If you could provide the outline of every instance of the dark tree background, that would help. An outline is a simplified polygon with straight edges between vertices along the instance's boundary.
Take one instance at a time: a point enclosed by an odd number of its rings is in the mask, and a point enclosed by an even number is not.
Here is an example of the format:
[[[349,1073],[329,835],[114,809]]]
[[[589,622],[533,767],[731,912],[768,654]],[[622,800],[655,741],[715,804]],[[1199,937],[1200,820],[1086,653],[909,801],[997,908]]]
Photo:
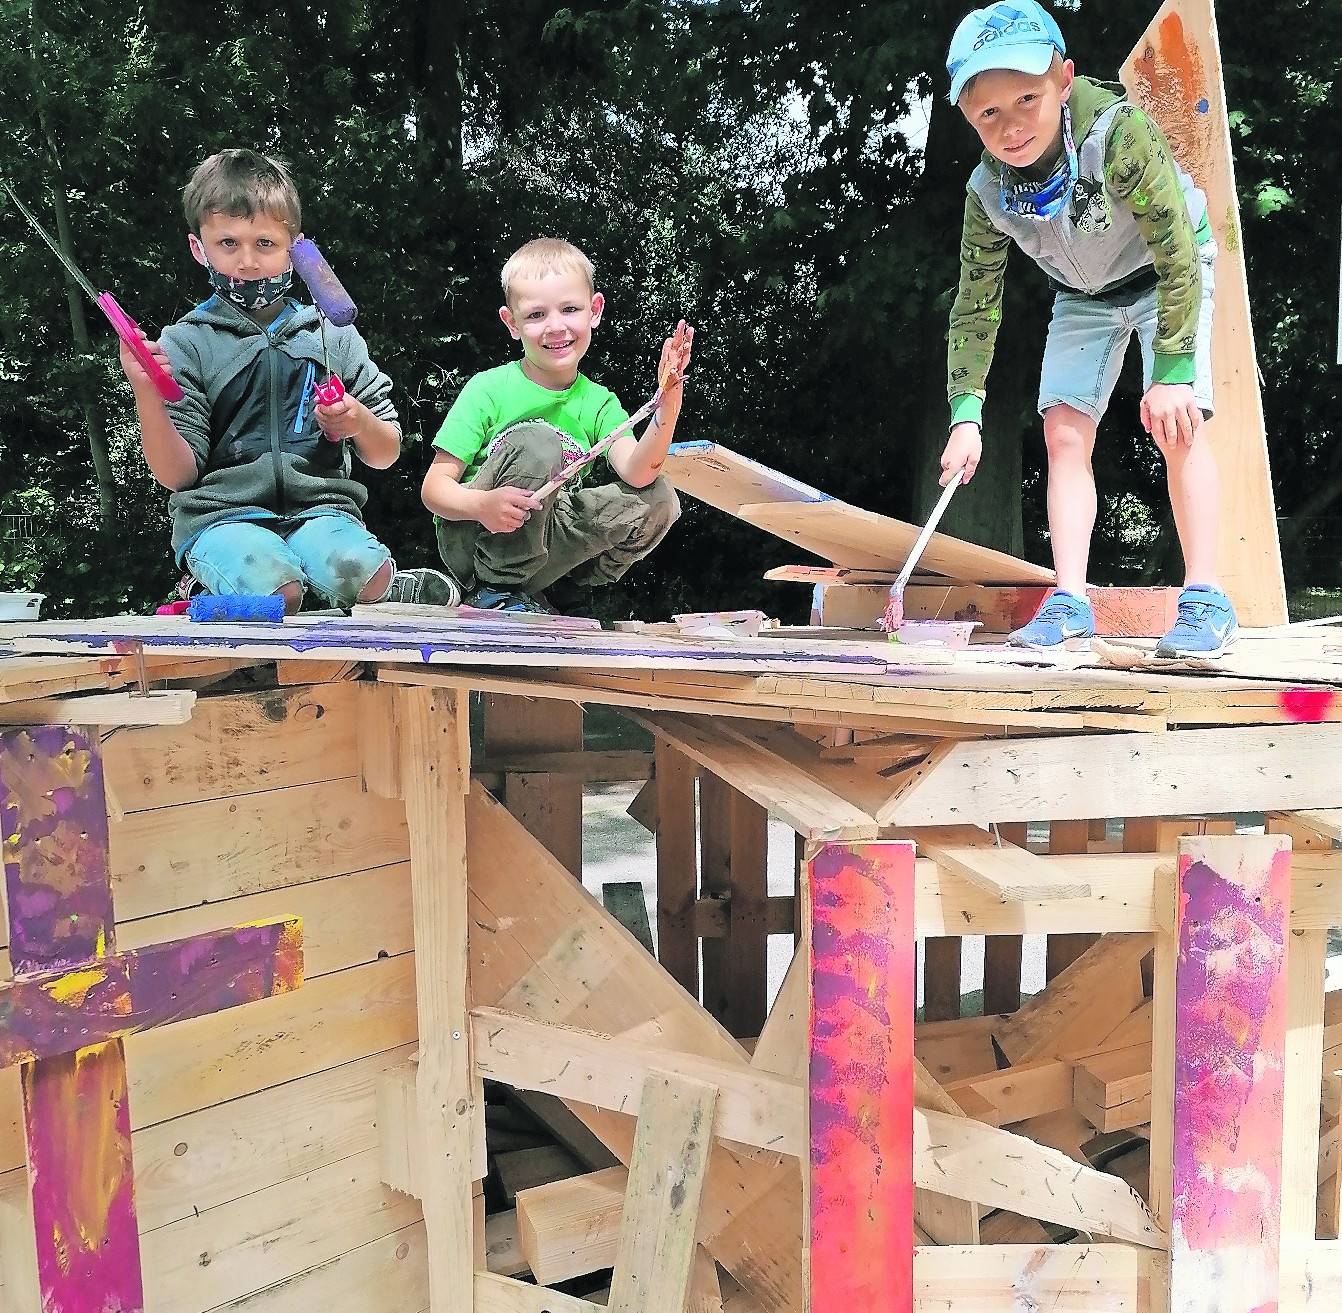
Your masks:
[[[610,308],[585,367],[633,405],[649,391],[659,340],[680,315],[698,326],[695,369],[678,437],[715,439],[857,504],[909,518],[928,509],[944,430],[944,326],[955,275],[964,181],[977,153],[973,136],[944,98],[943,47],[964,3],[777,3],[773,0],[591,0],[562,7],[523,0],[296,3],[78,0],[0,0],[0,173],[43,218],[100,287],[109,287],[151,331],[175,318],[205,294],[186,245],[179,192],[196,161],[222,146],[247,145],[286,157],[300,182],[305,222],[361,305],[360,327],[393,380],[407,440],[399,465],[367,474],[370,522],[406,564],[433,561],[433,534],[417,494],[432,434],[465,378],[513,352],[496,316],[499,266],[514,247],[535,234],[566,235],[592,255]],[[1277,9],[1224,0],[1219,13],[1253,307],[1288,581],[1293,590],[1339,586],[1342,486],[1335,357],[1340,151],[1332,95],[1342,62],[1338,6],[1312,1]],[[177,579],[167,546],[166,495],[145,472],[110,330],[0,194],[0,587],[48,592],[47,615],[148,611]],[[1041,433],[1033,402],[1048,300],[1040,278],[1017,256],[990,394],[987,455],[978,480],[953,504],[948,527],[970,538],[1045,560]],[[778,541],[691,503],[672,539],[600,603],[605,616],[753,605],[796,619],[806,607],[801,590],[761,582],[763,569],[798,556]],[[1136,423],[1137,378],[1129,372],[1104,427],[1096,467],[1105,494],[1091,572],[1096,579],[1176,579],[1159,457]],[[1081,70],[1109,77],[1152,16],[1151,0],[1088,0],[1058,13]]]

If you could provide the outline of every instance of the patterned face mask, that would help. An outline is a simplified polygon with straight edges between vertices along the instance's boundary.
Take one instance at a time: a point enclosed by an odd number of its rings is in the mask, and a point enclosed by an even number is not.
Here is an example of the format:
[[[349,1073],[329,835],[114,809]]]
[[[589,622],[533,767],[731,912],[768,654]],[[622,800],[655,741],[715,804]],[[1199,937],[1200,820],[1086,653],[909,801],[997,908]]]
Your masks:
[[[1047,179],[1040,183],[1035,183],[1013,172],[1010,181],[1007,176],[1009,170],[1004,167],[999,174],[1000,201],[1006,213],[1030,217],[1041,222],[1050,221],[1064,210],[1079,176],[1078,160],[1073,138],[1069,108],[1064,103],[1062,111],[1063,154]]]
[[[292,266],[279,276],[251,280],[235,279],[207,265],[210,284],[214,291],[245,311],[254,311],[268,308],[287,295],[293,284],[293,271]]]

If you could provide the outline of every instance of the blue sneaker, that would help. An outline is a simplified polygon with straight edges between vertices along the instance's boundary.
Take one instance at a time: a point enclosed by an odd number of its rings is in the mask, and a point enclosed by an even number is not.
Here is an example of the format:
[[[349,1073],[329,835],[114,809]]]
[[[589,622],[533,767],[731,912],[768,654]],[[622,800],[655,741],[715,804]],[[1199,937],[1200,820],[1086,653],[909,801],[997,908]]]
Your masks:
[[[527,593],[495,589],[481,584],[466,600],[466,605],[477,609],[501,611],[511,613],[549,615],[555,613],[543,601]]]
[[[1044,650],[1065,646],[1087,647],[1095,633],[1094,612],[1088,600],[1062,590],[1056,589],[1049,594],[1032,620],[1021,628],[1010,633],[1007,640],[1009,645]]]
[[[1176,622],[1154,650],[1157,658],[1201,657],[1214,658],[1221,656],[1235,644],[1238,631],[1237,617],[1228,598],[1219,588],[1209,585],[1192,585],[1183,589],[1179,596]]]

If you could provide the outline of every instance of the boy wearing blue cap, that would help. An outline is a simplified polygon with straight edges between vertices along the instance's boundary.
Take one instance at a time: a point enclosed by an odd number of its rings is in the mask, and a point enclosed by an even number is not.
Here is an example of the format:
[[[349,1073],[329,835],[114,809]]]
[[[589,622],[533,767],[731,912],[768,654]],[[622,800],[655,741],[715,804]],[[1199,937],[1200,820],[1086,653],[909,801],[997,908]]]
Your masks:
[[[1140,418],[1165,458],[1169,493],[1186,569],[1176,623],[1155,650],[1160,657],[1219,656],[1233,644],[1238,628],[1233,608],[1215,580],[1220,476],[1201,424],[1212,413],[1211,334],[1214,246],[1202,193],[1176,164],[1162,133],[1140,108],[1127,102],[1121,87],[1076,76],[1056,21],[1034,0],[1001,0],[967,15],[954,32],[947,59],[951,101],[960,108],[986,148],[967,185],[959,287],[950,317],[948,356],[949,439],[942,457],[943,485],[960,469],[970,478],[982,454],[981,411],[1000,318],[1007,252],[1013,241],[1042,268],[1056,294],[1042,365],[1039,399],[1048,456],[1048,519],[1058,585],[1029,624],[1011,634],[1010,643],[1037,649],[1085,645],[1094,634],[1094,615],[1085,593],[1089,546],[1097,508],[1091,459],[1096,435],[1134,330],[1141,344],[1145,386]]]

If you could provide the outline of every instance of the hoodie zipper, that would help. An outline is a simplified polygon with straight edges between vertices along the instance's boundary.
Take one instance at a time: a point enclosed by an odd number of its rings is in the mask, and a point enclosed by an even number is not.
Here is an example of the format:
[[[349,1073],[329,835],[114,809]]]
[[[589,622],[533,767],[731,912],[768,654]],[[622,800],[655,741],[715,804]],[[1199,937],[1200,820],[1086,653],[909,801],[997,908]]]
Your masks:
[[[276,513],[282,518],[286,515],[287,507],[284,489],[283,463],[281,449],[281,426],[279,410],[277,349],[267,332],[268,399],[269,403],[270,436],[275,482]]]

